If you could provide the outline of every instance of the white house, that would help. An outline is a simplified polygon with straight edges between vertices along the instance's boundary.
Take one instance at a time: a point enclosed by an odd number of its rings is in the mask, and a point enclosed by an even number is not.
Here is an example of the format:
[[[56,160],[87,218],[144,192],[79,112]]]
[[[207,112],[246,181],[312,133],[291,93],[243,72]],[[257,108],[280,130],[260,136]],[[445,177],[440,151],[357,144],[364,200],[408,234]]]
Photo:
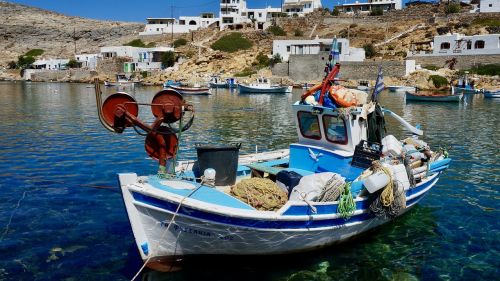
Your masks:
[[[480,3],[480,12],[500,12],[500,0],[481,0]]]
[[[315,9],[319,9],[323,7],[322,6],[321,0],[284,0],[282,8],[282,12],[286,13],[291,16],[295,15],[295,14],[301,17],[303,17],[305,14],[313,12]]]
[[[174,48],[168,47],[141,48],[129,46],[110,46],[108,47],[102,47],[100,55],[104,59],[108,59],[110,58],[121,57],[127,58],[131,61],[126,65],[129,66],[133,63],[133,67],[127,67],[126,69],[142,71],[153,70],[162,70],[161,57],[164,53],[169,52],[174,52]]]
[[[455,34],[450,34],[435,36],[433,41],[428,43],[428,50],[424,51],[421,45],[422,44],[413,44],[409,55],[428,56],[444,56],[451,55],[455,56],[466,55],[496,55],[500,54],[500,34],[475,35],[471,36],[467,36],[462,34],[454,33]]]
[[[355,3],[339,5],[335,7],[340,11],[344,13],[351,14],[369,13],[375,8],[381,8],[384,12],[390,10],[401,10],[403,7],[402,0],[368,0],[368,3],[359,3],[357,0]]]
[[[82,68],[86,68],[91,70],[95,70],[97,66],[98,61],[100,57],[102,56],[98,53],[94,54],[79,54],[75,55],[75,60],[80,63]]]
[[[69,61],[69,59],[37,59],[33,64],[33,65],[36,69],[55,70],[62,70],[66,69],[66,66]]]
[[[282,57],[283,61],[288,61],[290,55],[305,55],[318,54],[321,52],[330,52],[333,39],[321,39],[317,38],[310,40],[273,40],[273,56],[278,54]],[[354,48],[349,46],[349,40],[342,38],[337,39],[340,56],[340,61],[363,61],[365,58],[365,52],[363,48]]]
[[[178,20],[174,18],[147,18],[147,23],[143,32],[140,32],[139,35],[155,35],[175,33],[188,33],[200,29],[206,28],[210,26],[217,25],[219,20],[218,18],[215,18],[213,13],[203,13],[199,16],[181,16]]]

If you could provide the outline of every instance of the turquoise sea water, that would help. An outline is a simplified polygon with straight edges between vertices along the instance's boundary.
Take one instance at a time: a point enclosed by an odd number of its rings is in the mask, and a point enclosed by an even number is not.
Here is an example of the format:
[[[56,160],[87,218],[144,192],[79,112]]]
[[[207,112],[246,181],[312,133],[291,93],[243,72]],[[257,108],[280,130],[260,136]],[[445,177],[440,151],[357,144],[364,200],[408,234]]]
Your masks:
[[[141,264],[117,186],[116,172],[155,173],[157,166],[145,155],[143,138],[130,130],[121,135],[111,133],[102,128],[96,116],[94,91],[83,84],[31,83],[1,82],[0,90],[0,280],[127,280],[133,276]],[[500,227],[499,223],[500,135],[498,111],[500,100],[487,100],[479,96],[468,96],[465,104],[406,103],[402,94],[382,93],[381,103],[413,124],[420,123],[425,131],[424,139],[433,147],[447,146],[454,161],[438,183],[417,207],[397,220],[355,240],[319,251],[291,256],[230,258],[201,258],[187,262],[182,271],[175,273],[162,273],[147,271],[141,277],[145,280],[421,280],[498,280],[500,273]],[[198,142],[224,143],[243,142],[242,152],[261,151],[286,147],[297,138],[290,105],[300,97],[300,91],[287,95],[242,95],[223,90],[211,96],[188,98],[196,107],[196,122],[183,136],[180,159],[191,159],[196,156],[192,145]],[[139,87],[129,92],[142,102],[149,102],[159,88]],[[389,118],[389,132],[401,138],[408,134]],[[141,108],[140,116],[152,121],[149,108]]]

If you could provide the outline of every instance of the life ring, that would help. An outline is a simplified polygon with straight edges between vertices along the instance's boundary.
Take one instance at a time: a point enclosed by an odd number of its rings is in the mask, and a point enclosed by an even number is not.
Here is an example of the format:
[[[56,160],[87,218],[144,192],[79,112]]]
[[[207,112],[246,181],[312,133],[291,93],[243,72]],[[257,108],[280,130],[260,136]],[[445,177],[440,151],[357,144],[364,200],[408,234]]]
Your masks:
[[[329,95],[331,99],[335,101],[335,103],[341,107],[348,107],[355,106],[357,105],[357,101],[354,95],[353,95],[352,99],[349,100],[345,99],[345,93],[343,94],[339,93],[343,91],[340,90],[346,91],[347,90],[343,87],[339,86],[331,86],[329,90]]]

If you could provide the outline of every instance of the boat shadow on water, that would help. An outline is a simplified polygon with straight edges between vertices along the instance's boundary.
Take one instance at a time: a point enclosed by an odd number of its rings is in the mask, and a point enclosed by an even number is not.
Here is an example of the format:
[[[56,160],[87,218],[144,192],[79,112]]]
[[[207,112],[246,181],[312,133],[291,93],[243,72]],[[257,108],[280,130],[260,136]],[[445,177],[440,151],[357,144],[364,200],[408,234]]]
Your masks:
[[[434,214],[436,208],[417,205],[414,209],[396,219],[392,225],[382,225],[367,232],[321,249],[299,253],[283,255],[248,256],[233,256],[211,255],[192,256],[184,259],[160,265],[156,268],[163,271],[148,269],[142,275],[142,280],[290,280],[325,280],[336,279],[340,276],[349,279],[363,279],[368,278],[372,280],[384,279],[388,276],[395,276],[400,273],[402,267],[415,268],[424,263],[427,255],[418,249],[428,249],[439,245],[441,236],[437,229],[436,218]],[[134,253],[134,259],[130,259],[127,268],[140,266],[139,256]],[[405,272],[406,277],[418,274]],[[357,266],[362,264],[372,264],[368,267]],[[132,271],[127,269],[127,273],[131,278]],[[373,268],[384,268],[384,270],[377,271]],[[129,253],[137,251],[131,247]],[[394,262],[388,265],[388,259]],[[416,243],[422,247],[415,247]]]

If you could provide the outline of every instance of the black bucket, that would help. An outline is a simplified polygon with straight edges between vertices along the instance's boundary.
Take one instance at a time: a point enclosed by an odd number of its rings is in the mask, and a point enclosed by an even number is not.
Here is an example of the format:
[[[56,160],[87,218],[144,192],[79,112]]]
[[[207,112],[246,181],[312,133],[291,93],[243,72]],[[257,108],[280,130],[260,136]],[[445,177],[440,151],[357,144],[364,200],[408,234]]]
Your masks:
[[[206,168],[212,168],[216,170],[215,185],[233,185],[236,181],[239,152],[242,143],[238,143],[233,145],[221,146],[198,144],[195,145],[197,152],[199,173],[202,175]]]

